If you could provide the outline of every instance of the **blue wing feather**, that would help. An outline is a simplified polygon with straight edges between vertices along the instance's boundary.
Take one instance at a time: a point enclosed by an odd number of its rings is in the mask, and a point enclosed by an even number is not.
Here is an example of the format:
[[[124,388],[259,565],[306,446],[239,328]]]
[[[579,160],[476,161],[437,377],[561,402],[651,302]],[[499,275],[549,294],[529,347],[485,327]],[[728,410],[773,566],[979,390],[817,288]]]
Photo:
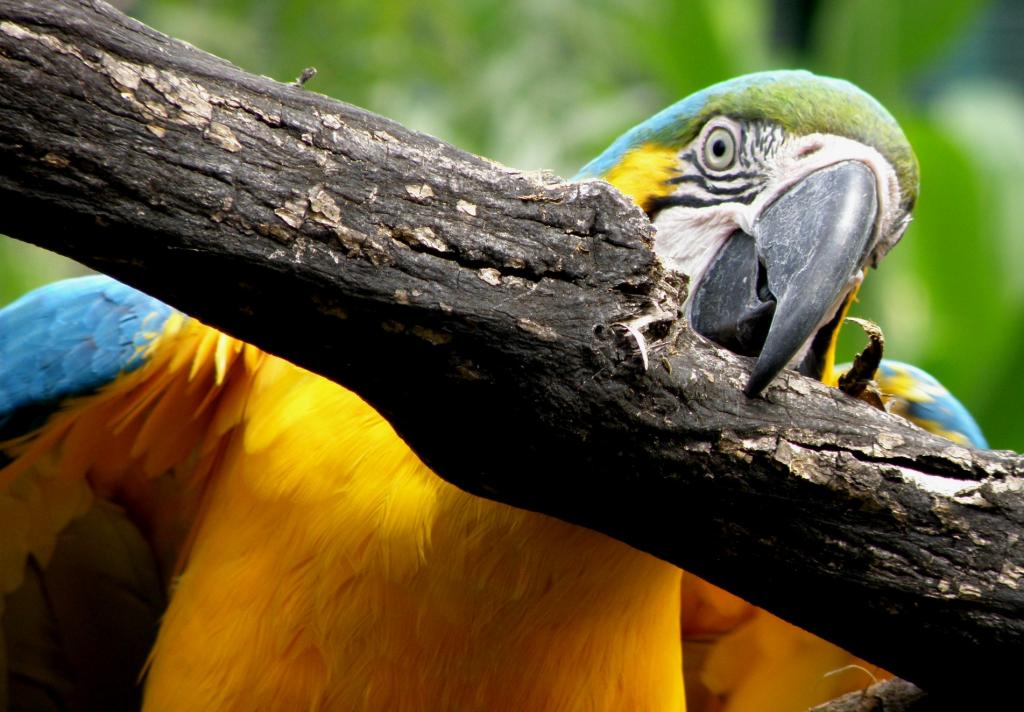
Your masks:
[[[898,361],[882,360],[877,377],[883,391],[890,385],[896,398],[901,399],[902,410],[900,414],[934,432],[952,433],[960,435],[977,448],[988,448],[987,442],[979,426],[966,408],[937,379],[918,367]]]
[[[899,361],[883,359],[879,366],[875,379],[892,412],[909,420],[929,431],[981,449],[988,449],[988,444],[980,428],[968,410],[931,374],[915,366]],[[840,374],[850,369],[850,364],[843,364],[836,367]]]
[[[143,353],[147,344],[175,311],[163,303],[109,277],[98,275],[58,282],[30,292],[0,311],[0,440],[17,436],[39,425],[64,399],[90,393],[114,380],[121,374],[135,370],[144,363]]]

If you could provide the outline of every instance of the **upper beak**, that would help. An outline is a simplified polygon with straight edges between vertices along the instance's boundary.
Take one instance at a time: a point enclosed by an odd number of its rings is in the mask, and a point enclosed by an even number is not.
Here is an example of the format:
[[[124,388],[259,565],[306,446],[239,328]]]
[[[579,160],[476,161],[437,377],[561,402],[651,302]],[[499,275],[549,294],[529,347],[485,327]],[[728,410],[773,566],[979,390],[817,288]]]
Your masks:
[[[759,394],[794,357],[817,329],[833,317],[844,297],[858,281],[872,241],[878,209],[875,175],[864,163],[857,161],[846,161],[817,170],[799,181],[763,209],[752,225],[753,236],[738,231],[731,236],[713,260],[695,292],[690,314],[692,326],[706,337],[741,354],[758,357],[744,392],[750,397]]]

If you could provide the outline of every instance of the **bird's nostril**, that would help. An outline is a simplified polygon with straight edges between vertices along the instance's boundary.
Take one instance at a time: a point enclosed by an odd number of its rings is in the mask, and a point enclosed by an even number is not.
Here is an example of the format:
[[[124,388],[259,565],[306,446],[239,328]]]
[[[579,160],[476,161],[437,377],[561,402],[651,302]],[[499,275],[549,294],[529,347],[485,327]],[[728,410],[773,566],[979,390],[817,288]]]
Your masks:
[[[797,156],[798,159],[802,159],[812,155],[822,149],[822,144],[818,142],[810,143],[804,146],[798,151]]]

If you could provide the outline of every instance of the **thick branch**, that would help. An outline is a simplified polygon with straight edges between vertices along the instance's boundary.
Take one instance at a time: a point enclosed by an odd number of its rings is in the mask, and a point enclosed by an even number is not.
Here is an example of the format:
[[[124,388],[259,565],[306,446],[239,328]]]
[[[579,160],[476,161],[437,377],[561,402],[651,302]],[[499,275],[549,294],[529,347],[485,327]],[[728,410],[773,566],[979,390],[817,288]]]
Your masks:
[[[1021,457],[960,448],[794,374],[785,375],[760,399],[746,399],[741,392],[749,363],[702,342],[677,322],[683,281],[665,274],[650,251],[650,227],[642,215],[604,184],[570,185],[514,172],[334,100],[250,74],[134,22],[99,2],[0,1],[0,229],[120,277],[220,327],[344,384],[370,400],[438,473],[470,491],[590,526],[693,571],[932,690],[1012,670],[1024,653]],[[645,337],[649,368],[643,366],[640,343],[624,325],[634,325]]]
[[[813,708],[808,712],[937,712],[944,709],[951,709],[942,700],[929,697],[912,684],[898,679],[894,679],[872,685],[863,691],[852,692]]]

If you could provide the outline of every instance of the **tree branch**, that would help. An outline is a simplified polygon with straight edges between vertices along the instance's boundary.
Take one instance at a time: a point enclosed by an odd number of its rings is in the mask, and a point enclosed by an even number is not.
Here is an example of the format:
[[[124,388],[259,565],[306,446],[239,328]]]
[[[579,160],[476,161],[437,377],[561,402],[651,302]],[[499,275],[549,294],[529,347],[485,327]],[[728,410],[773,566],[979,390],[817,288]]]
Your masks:
[[[1008,685],[1024,651],[1022,458],[1010,452],[976,452],[952,444],[793,373],[783,375],[763,398],[747,399],[741,391],[750,362],[707,344],[677,322],[685,281],[664,271],[650,250],[651,228],[642,214],[605,184],[567,185],[547,176],[517,173],[332,99],[252,75],[135,22],[100,2],[0,1],[0,229],[108,272],[246,340],[342,383],[372,402],[437,473],[469,491],[591,527],[678,564],[933,691],[983,679]]]
[[[809,712],[936,712],[950,707],[944,706],[941,700],[929,697],[911,683],[897,679],[892,679],[869,686],[865,690],[848,693],[826,703],[812,708]]]

